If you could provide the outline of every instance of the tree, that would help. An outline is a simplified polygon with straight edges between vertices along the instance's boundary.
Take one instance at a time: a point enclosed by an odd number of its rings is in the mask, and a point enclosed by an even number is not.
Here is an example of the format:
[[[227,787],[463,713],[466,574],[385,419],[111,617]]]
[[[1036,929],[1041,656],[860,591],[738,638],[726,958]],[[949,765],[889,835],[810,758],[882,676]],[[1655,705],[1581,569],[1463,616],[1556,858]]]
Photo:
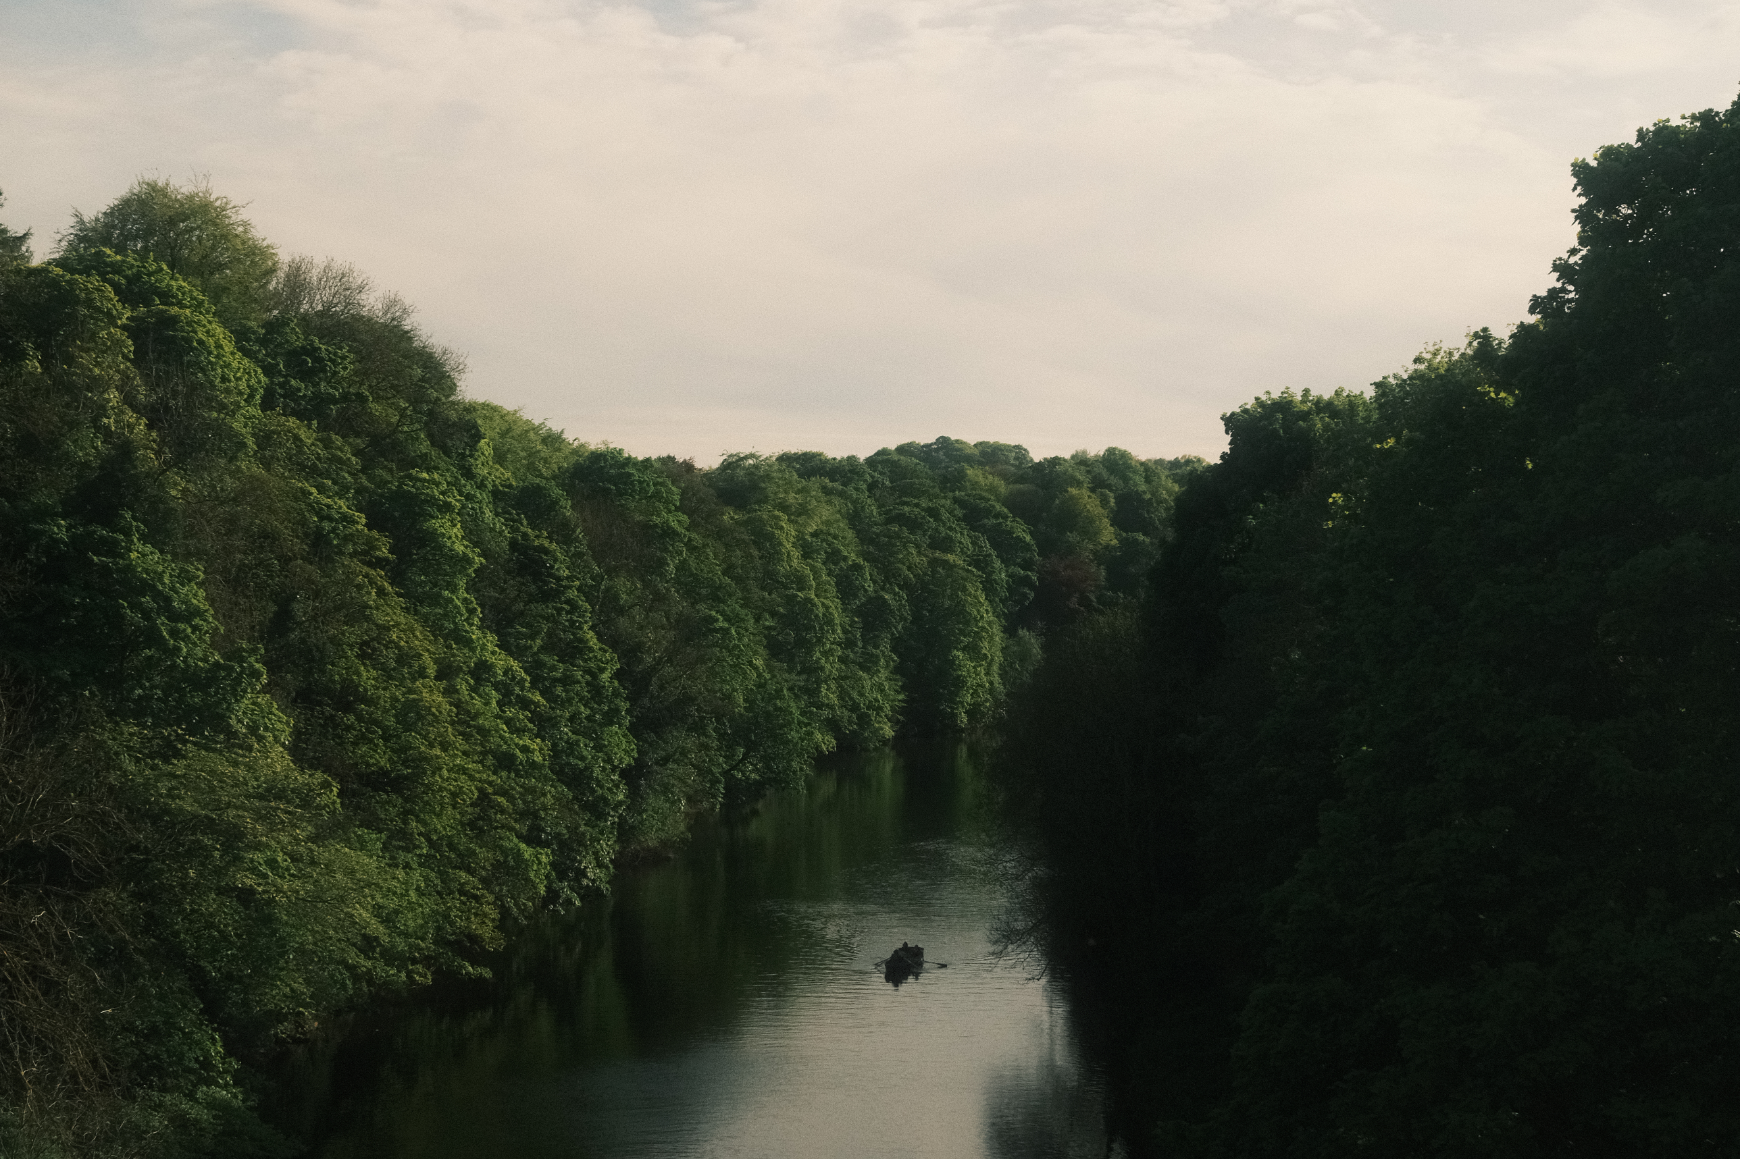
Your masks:
[[[1016,775],[1055,799],[1079,783],[1064,749],[1120,766],[1086,785],[1103,803],[1054,805],[1031,821],[1081,893],[1054,898],[1065,932],[1118,916],[1106,881],[1155,882],[1121,935],[1117,964],[1084,967],[1115,986],[1122,1022],[1150,1028],[1126,1049],[1151,1089],[1144,1109],[1161,1145],[1189,1155],[1732,1155],[1740,1127],[1731,1096],[1740,1065],[1724,1029],[1740,1016],[1740,947],[1732,933],[1740,820],[1732,706],[1740,696],[1739,588],[1740,344],[1729,321],[1740,304],[1740,105],[1657,124],[1577,165],[1579,242],[1508,342],[1479,330],[1459,349],[1431,349],[1363,396],[1266,396],[1225,417],[1231,447],[1177,496],[1175,534],[1150,582],[1145,668],[1116,711],[1091,713],[1079,745],[1025,743]],[[1161,836],[1152,850],[1096,836],[1126,830],[1130,810],[1144,810]],[[1060,645],[1052,662],[1083,667],[1080,650]],[[1073,686],[1042,668],[1035,689]]]
[[[32,258],[30,239],[32,231],[26,230],[22,233],[17,233],[0,224],[0,268],[29,264]],[[4,194],[0,192],[0,206],[4,206]]]
[[[244,206],[214,192],[205,180],[196,180],[183,187],[162,179],[140,178],[124,195],[99,214],[88,216],[75,210],[73,225],[59,236],[59,251],[63,256],[99,249],[157,260],[206,296],[225,325],[259,321],[265,312],[269,290],[279,265],[277,251],[260,237],[242,214]]]

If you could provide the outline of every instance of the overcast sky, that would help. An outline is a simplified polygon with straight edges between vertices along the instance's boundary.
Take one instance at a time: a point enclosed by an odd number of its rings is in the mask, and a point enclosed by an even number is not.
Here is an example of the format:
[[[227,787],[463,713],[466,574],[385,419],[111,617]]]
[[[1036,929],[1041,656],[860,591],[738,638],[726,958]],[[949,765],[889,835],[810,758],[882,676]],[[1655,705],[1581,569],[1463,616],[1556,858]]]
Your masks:
[[[1266,389],[1357,387],[1403,366],[1423,345],[1518,322],[1572,238],[1570,163],[1656,119],[1732,102],[1740,88],[1740,3],[1577,0],[1323,3],[1288,0],[641,0],[10,0],[0,7],[0,218],[48,250],[73,208],[98,211],[140,175],[208,175],[284,253],[343,258],[417,305],[422,326],[469,357],[468,389],[589,441],[714,461],[722,450],[811,448],[849,454],[939,434],[1022,442],[1039,455],[1118,444],[1145,456],[1220,452],[1220,414]]]

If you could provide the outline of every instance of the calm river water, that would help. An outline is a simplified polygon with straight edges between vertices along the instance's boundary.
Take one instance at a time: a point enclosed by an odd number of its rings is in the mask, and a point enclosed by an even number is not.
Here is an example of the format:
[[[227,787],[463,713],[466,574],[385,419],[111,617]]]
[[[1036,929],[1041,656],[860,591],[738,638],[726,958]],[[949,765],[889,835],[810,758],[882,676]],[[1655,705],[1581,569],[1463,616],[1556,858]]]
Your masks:
[[[291,1061],[280,1118],[305,1137],[319,1138],[321,1159],[665,1159],[669,1157],[926,1157],[1108,1156],[1098,1085],[1080,1061],[1063,1000],[1029,960],[995,954],[992,933],[1006,900],[994,868],[1000,858],[974,762],[965,745],[896,752],[886,750],[832,764],[802,793],[778,794],[745,821],[704,823],[680,858],[619,874],[610,898],[529,931],[502,958],[491,981],[446,985],[404,1007],[358,1019],[341,1038]],[[904,940],[924,945],[929,959],[949,963],[894,988],[874,965]]]

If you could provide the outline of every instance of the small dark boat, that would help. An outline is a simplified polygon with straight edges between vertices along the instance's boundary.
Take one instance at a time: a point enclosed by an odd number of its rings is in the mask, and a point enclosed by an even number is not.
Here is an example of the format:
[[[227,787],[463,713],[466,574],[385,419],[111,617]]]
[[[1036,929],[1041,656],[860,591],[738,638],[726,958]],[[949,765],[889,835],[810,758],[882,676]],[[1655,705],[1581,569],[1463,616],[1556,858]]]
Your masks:
[[[885,979],[896,986],[917,974],[921,973],[925,963],[923,947],[904,944],[896,948],[885,961]]]

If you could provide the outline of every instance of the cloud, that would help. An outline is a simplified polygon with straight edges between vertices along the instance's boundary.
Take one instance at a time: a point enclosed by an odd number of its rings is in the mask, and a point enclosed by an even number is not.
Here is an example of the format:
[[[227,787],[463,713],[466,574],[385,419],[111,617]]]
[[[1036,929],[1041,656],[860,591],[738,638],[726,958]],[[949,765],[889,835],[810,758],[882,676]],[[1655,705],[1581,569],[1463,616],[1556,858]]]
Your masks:
[[[1570,239],[1567,161],[1652,118],[1731,99],[1733,85],[1704,40],[1726,9],[1694,4],[1654,28],[1633,86],[1617,99],[1573,79],[1540,47],[1554,31],[1599,38],[1594,17],[1554,13],[1493,43],[1477,3],[1461,25],[1429,26],[1405,6],[1079,0],[669,0],[645,5],[547,0],[272,0],[268,3],[107,4],[109,21],[141,30],[85,53],[42,32],[0,47],[0,136],[11,221],[53,232],[69,202],[96,209],[140,171],[209,172],[284,249],[345,257],[420,305],[426,327],[471,355],[471,389],[591,439],[710,458],[726,448],[812,446],[844,453],[941,433],[1022,441],[1043,452],[1116,443],[1147,454],[1214,451],[1220,413],[1265,388],[1359,385],[1402,364],[1422,343],[1516,320]]]
[[[1564,23],[1551,28],[1536,29],[1505,43],[1494,45],[1487,55],[1492,68],[1501,72],[1606,81],[1622,77],[1639,77],[1692,66],[1701,70],[1733,61],[1735,45],[1740,39],[1740,5],[1715,5],[1689,10],[1684,7],[1605,3],[1592,5]]]

